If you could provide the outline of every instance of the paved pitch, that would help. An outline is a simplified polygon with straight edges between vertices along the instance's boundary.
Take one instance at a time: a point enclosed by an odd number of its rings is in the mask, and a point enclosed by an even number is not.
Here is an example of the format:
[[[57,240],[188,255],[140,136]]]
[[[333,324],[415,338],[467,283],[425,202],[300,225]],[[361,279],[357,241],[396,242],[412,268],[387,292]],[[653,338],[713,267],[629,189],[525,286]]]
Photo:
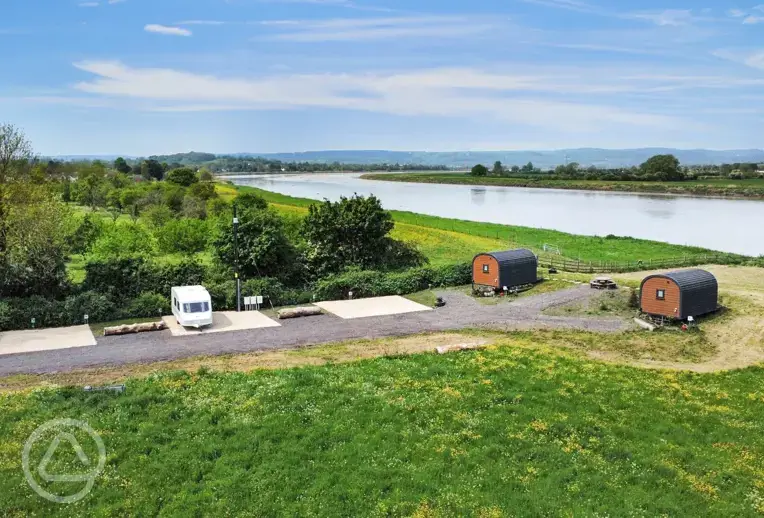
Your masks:
[[[245,330],[272,327],[280,327],[279,323],[256,311],[247,311],[245,312],[217,312],[213,313],[213,322],[212,326],[206,327],[201,330],[194,328],[184,328],[177,323],[174,316],[167,316],[163,318],[173,336],[183,336],[214,333]]]
[[[400,296],[388,296],[386,297],[381,297],[353,300],[320,302],[315,304],[323,309],[344,319],[349,319],[409,313],[424,311],[430,311],[433,309],[417,303]]]
[[[35,330],[11,331],[0,333],[0,355],[61,349],[92,346],[96,345],[96,340],[89,326],[84,325],[61,328],[51,328]]]

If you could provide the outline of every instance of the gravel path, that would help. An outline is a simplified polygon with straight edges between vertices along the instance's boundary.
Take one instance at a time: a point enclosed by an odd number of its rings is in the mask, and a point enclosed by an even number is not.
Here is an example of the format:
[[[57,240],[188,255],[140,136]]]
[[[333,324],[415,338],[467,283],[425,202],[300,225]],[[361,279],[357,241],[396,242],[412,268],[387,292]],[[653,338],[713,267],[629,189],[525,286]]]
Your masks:
[[[578,286],[571,289],[522,298],[493,305],[483,305],[463,293],[448,291],[439,293],[447,303],[445,307],[418,313],[346,320],[329,314],[313,317],[281,321],[282,326],[225,333],[216,333],[179,337],[173,337],[169,331],[113,337],[101,337],[96,346],[82,348],[0,356],[0,375],[65,372],[85,368],[174,360],[187,357],[251,352],[318,344],[352,339],[375,338],[480,327],[507,330],[550,328],[566,328],[608,332],[620,331],[628,326],[622,319],[598,318],[555,317],[541,314],[542,309],[592,297],[592,290],[587,286]]]

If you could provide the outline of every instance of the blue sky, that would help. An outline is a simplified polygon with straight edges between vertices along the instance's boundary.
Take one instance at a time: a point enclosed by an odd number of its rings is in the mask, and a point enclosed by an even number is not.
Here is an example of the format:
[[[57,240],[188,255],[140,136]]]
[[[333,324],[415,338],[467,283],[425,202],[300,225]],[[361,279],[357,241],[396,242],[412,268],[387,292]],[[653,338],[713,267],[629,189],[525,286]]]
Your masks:
[[[619,2],[569,0],[93,0],[4,0],[0,28],[4,72],[0,76],[0,120],[23,128],[40,154],[115,154],[144,155],[195,150],[217,152],[267,152],[330,149],[471,150],[655,146],[725,148],[764,148],[764,5],[746,1],[631,0]]]

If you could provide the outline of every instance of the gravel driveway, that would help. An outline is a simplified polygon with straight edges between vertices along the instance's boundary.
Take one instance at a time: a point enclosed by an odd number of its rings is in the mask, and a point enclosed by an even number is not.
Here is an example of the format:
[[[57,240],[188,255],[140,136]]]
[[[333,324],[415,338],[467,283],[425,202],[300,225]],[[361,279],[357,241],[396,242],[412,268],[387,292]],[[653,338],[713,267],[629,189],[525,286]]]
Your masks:
[[[251,352],[318,344],[352,339],[375,338],[471,328],[488,328],[506,330],[516,330],[546,328],[564,328],[608,332],[621,331],[629,326],[624,320],[604,317],[596,318],[556,317],[540,314],[543,309],[591,297],[595,294],[588,286],[578,286],[570,289],[520,298],[514,301],[490,305],[481,304],[465,294],[453,291],[438,293],[447,303],[445,307],[426,312],[345,320],[330,314],[291,320],[280,321],[282,327],[264,328],[226,333],[205,334],[174,338],[169,331],[99,338],[96,346],[73,349],[9,355],[0,358],[0,375],[64,372],[83,368],[173,360],[187,357]]]

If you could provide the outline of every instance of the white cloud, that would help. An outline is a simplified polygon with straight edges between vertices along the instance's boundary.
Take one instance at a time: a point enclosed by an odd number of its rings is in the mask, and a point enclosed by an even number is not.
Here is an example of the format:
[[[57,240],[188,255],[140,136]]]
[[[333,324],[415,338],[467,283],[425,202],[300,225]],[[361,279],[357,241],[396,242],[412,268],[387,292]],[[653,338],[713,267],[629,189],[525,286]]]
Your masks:
[[[82,2],[77,5],[80,7],[86,7],[84,8],[93,7],[97,7],[99,6],[99,2]]]
[[[764,16],[760,16],[750,15],[743,20],[743,23],[748,25],[762,23],[764,22]]]
[[[115,4],[122,3],[128,0],[108,0],[108,3],[111,4]]]
[[[721,49],[711,52],[714,56],[731,61],[742,64],[751,68],[764,70],[764,50],[758,50]]]
[[[192,36],[192,31],[178,27],[173,27],[156,24],[149,24],[144,27],[144,31],[148,32],[162,34],[166,35],[183,36]]]
[[[726,13],[730,16],[733,17],[738,18],[746,16],[746,12],[740,9],[731,9]]]
[[[398,38],[399,37],[428,37],[453,38],[487,31],[496,24],[486,17],[481,19],[450,16],[417,16],[415,17],[354,18],[342,18],[322,20],[274,20],[261,22],[257,24],[281,31],[266,37],[270,39],[298,42],[344,41],[353,41]]]
[[[693,16],[691,10],[668,9],[658,12],[654,12],[632,13],[626,16],[630,18],[646,20],[660,26],[675,26],[686,25],[693,21]]]
[[[251,78],[224,78],[170,69],[132,68],[117,62],[96,62],[75,63],[77,68],[95,75],[95,79],[74,85],[78,91],[102,99],[112,99],[116,105],[124,105],[126,101],[140,103],[142,108],[157,111],[199,111],[289,109],[318,107],[355,110],[409,116],[445,116],[481,120],[487,118],[508,122],[569,131],[607,127],[615,129],[623,125],[658,127],[679,127],[679,121],[665,115],[592,102],[592,98],[581,102],[569,101],[577,93],[614,92],[641,89],[643,85],[594,84],[575,75],[564,77],[561,85],[559,74],[534,75],[490,73],[469,68],[437,69],[391,73],[280,75]],[[560,94],[560,99],[550,98],[546,94]]]

